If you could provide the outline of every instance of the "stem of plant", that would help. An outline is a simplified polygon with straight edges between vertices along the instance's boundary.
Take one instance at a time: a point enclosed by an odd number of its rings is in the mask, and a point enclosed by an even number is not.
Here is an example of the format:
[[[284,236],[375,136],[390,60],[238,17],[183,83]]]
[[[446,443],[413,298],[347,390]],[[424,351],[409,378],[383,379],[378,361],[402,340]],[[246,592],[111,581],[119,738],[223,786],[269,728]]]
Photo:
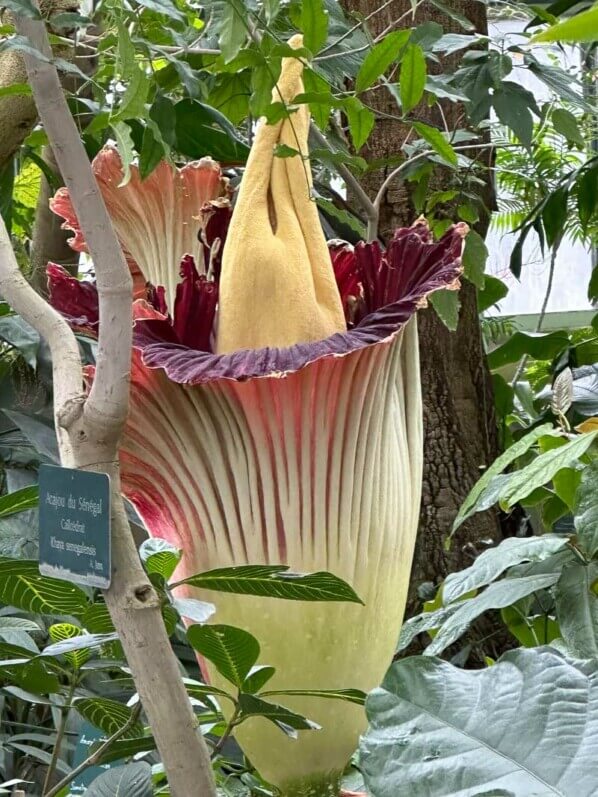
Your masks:
[[[62,743],[65,733],[68,717],[72,704],[77,683],[76,678],[72,679],[68,692],[65,704],[61,707],[59,724],[57,730],[56,740],[54,746],[50,763],[46,773],[42,790],[42,794],[46,797],[50,794],[49,787],[56,768],[60,753]]]
[[[240,709],[238,704],[237,704],[231,718],[227,724],[223,733],[213,749],[211,758],[215,758],[220,753],[235,727],[239,724],[238,720],[239,720]]]
[[[82,772],[89,767],[96,765],[100,761],[102,756],[116,741],[124,736],[135,724],[139,718],[141,711],[141,704],[139,701],[133,709],[129,718],[126,723],[101,744],[95,751],[70,772],[57,784],[45,794],[45,797],[54,797],[58,794],[78,776]]]

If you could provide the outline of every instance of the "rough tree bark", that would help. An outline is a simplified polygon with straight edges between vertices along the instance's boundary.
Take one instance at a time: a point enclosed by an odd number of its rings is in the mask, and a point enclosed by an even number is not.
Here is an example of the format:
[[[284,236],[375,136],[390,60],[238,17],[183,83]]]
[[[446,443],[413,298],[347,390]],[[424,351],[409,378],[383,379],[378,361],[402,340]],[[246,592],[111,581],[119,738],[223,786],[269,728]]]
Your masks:
[[[449,572],[468,565],[477,542],[490,539],[499,541],[501,534],[497,516],[491,512],[477,515],[474,520],[463,525],[451,550],[445,551],[444,542],[460,505],[482,471],[499,453],[491,381],[485,361],[478,318],[475,287],[465,280],[460,292],[461,308],[459,324],[455,333],[449,333],[431,308],[418,314],[425,423],[424,453],[425,459],[420,526],[413,567],[408,615],[419,611],[421,602],[417,596],[417,587],[424,581],[438,582]],[[368,93],[367,104],[379,113],[375,127],[363,153],[368,161],[396,154],[404,141],[409,127],[383,114],[397,115],[396,104],[386,91],[376,90]],[[410,12],[411,0],[396,0],[371,18],[369,27],[374,37],[403,16],[400,25],[409,26],[435,20],[448,32],[463,32],[459,25],[426,0],[418,8],[414,18]],[[395,227],[412,223],[416,216],[410,195],[410,184],[398,180],[391,185],[380,208],[380,234],[386,238]],[[471,20],[479,33],[487,33],[486,6],[476,0],[447,0],[447,6]],[[343,0],[346,10],[366,17],[383,4],[378,0]],[[370,197],[376,196],[388,171],[374,171],[365,176],[362,183]],[[450,130],[462,125],[463,109],[456,103],[448,103],[442,107]],[[413,112],[413,117],[442,128],[442,119],[437,110],[422,105]],[[431,190],[441,190],[448,174],[437,169]],[[491,174],[488,170],[485,202],[491,208],[493,201]],[[454,65],[457,56],[436,66],[439,73]],[[478,232],[486,234],[488,218],[482,220]]]
[[[83,392],[81,363],[77,341],[63,318],[38,295],[19,271],[4,224],[0,221],[0,293],[49,343],[53,358],[55,417],[62,465],[107,473],[111,480],[113,566],[111,587],[105,592],[106,602],[117,630],[168,776],[171,793],[177,797],[215,797],[209,751],[199,730],[161,616],[159,598],[143,570],[132,539],[120,491],[118,444],[127,415],[132,335],[132,281],[53,65],[27,54],[25,63],[38,111],[79,218],[95,264],[100,306],[100,328],[96,376],[89,396]],[[44,23],[27,18],[17,17],[17,30],[47,57],[50,50]]]

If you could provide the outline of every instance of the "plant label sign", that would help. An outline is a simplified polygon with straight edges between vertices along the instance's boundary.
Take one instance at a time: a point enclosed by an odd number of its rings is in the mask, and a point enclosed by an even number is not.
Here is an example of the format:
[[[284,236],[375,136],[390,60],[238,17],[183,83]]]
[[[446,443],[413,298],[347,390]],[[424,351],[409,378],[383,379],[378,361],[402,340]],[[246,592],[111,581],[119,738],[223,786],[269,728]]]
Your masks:
[[[90,723],[86,721],[82,725],[79,738],[76,745],[73,762],[73,768],[77,767],[91,755],[91,747],[96,744],[104,742],[108,739],[105,734]],[[105,771],[113,767],[120,765],[125,762],[119,760],[111,763],[86,767],[73,781],[70,786],[69,795],[84,795],[91,784],[95,779]]]
[[[103,589],[109,588],[111,575],[110,538],[110,482],[107,474],[84,471],[49,465],[41,465],[39,472],[39,496],[40,572],[45,575]]]

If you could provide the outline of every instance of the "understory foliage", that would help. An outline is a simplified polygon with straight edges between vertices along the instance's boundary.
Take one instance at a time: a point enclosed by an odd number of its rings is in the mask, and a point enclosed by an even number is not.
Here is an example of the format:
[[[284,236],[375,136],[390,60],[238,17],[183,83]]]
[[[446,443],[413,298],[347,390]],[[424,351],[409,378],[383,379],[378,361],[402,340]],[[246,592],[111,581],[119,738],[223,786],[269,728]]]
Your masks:
[[[419,584],[423,610],[397,630],[397,654],[381,687],[367,696],[348,683],[337,690],[312,690],[314,699],[364,704],[370,725],[343,781],[344,788],[378,797],[547,794],[588,797],[596,793],[598,728],[598,317],[581,329],[542,329],[548,297],[536,297],[540,319],[532,332],[497,312],[509,286],[484,270],[488,253],[475,224],[492,212],[481,197],[485,170],[492,168],[499,197],[491,225],[511,240],[510,271],[520,278],[532,240],[554,270],[564,240],[597,247],[598,179],[596,96],[598,13],[591,3],[486,3],[491,20],[505,14],[522,21],[520,32],[486,36],[475,31],[447,0],[413,0],[397,28],[373,39],[365,19],[344,12],[335,0],[216,0],[196,5],[177,0],[103,0],[50,16],[53,47],[77,45],[74,53],[55,55],[90,159],[108,143],[117,145],[127,183],[134,165],[145,180],[164,159],[178,165],[209,155],[221,163],[233,186],[239,183],[259,117],[275,123],[307,104],[312,114],[311,149],[315,200],[327,236],[355,242],[376,230],[376,217],[353,189],[363,174],[378,173],[383,193],[397,181],[407,181],[416,207],[438,238],[457,220],[470,224],[463,257],[464,277],[475,286],[493,385],[502,455],[484,471],[459,512],[446,546],[458,546],[461,523],[495,507],[516,535],[486,542],[472,553],[471,565],[440,583]],[[0,511],[0,794],[21,786],[33,795],[95,797],[169,795],[168,783],[101,593],[40,576],[37,567],[37,468],[59,460],[52,420],[51,364],[44,341],[4,302],[0,306],[0,456],[3,465]],[[318,733],[318,725],[284,703],[301,691],[267,689],[275,670],[260,655],[260,639],[234,626],[218,624],[218,592],[290,600],[359,603],[353,587],[329,573],[290,574],[285,565],[240,567],[195,574],[185,581],[215,592],[215,604],[175,596],[172,576],[182,551],[147,535],[132,506],[129,514],[146,570],[162,599],[163,614],[200,727],[211,747],[215,777],[221,797],[271,796],[274,791],[239,750],[233,731],[259,715],[289,737]],[[0,209],[26,274],[39,218],[38,193],[44,179],[55,190],[61,182],[47,158],[45,133],[33,120],[0,168]],[[371,91],[388,92],[408,133],[382,161],[368,158],[368,138],[382,119],[368,104]],[[305,91],[286,104],[275,95],[283,56],[305,58]],[[456,328],[460,303],[456,291],[439,291],[430,300],[449,330]],[[446,32],[437,21],[413,25],[412,11],[430,4],[460,26],[460,33]],[[3,18],[0,60],[31,46]],[[32,95],[25,81],[0,82],[0,119],[7,99]],[[227,690],[205,684],[195,655],[206,658],[228,684]],[[563,67],[560,40],[579,47],[576,69]],[[444,110],[453,102],[464,109],[459,129],[447,129]],[[37,6],[27,0],[10,0],[8,10],[34,16]],[[95,362],[95,341],[78,336],[88,364]],[[438,126],[420,119],[424,105],[438,109]],[[523,86],[522,75],[542,85],[542,100]],[[291,52],[286,40],[300,30],[304,48]],[[597,270],[588,283],[588,300],[598,300]],[[443,73],[444,58],[459,53],[458,67]],[[284,144],[275,157],[297,158],[298,150]],[[447,176],[442,192],[433,188],[439,170]],[[424,653],[404,658],[416,638]],[[95,739],[82,754],[80,740],[86,733]],[[88,277],[93,267],[83,258],[80,276]]]

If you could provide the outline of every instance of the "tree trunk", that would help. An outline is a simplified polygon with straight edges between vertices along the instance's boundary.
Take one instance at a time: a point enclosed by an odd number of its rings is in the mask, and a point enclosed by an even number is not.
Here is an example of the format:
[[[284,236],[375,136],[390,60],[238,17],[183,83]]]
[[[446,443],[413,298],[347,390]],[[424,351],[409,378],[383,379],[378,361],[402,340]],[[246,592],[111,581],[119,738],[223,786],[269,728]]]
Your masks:
[[[421,602],[416,589],[424,582],[439,582],[449,572],[468,566],[481,541],[501,539],[497,514],[490,512],[477,515],[474,520],[463,525],[450,551],[445,550],[444,543],[458,509],[482,471],[499,454],[491,379],[485,360],[478,317],[475,286],[464,280],[460,293],[461,309],[457,332],[449,332],[431,308],[418,313],[425,424],[424,453],[425,458],[420,526],[413,567],[408,615],[420,610]],[[378,113],[375,127],[362,155],[369,161],[398,153],[410,127],[383,114],[397,115],[397,106],[387,91],[368,91],[367,104]],[[371,18],[369,24],[372,34],[377,35],[405,14],[399,25],[410,26],[428,21],[438,22],[446,32],[464,32],[460,26],[428,2],[422,3],[413,20],[410,0],[398,0]],[[391,185],[381,206],[380,229],[382,237],[387,237],[395,227],[411,224],[417,215],[411,200],[412,185],[403,181]],[[447,6],[471,20],[479,33],[487,33],[486,7],[476,0],[447,0]],[[368,194],[374,198],[389,170],[385,169],[367,173],[362,182]],[[439,110],[422,104],[410,115],[439,127],[444,127]],[[455,103],[444,103],[443,110],[449,130],[462,126],[463,108]],[[345,9],[366,16],[382,5],[376,0],[345,0]],[[430,191],[443,190],[450,171],[437,168],[430,184]],[[431,66],[433,71],[442,72],[453,67],[460,54]],[[487,208],[493,208],[492,174],[488,169],[485,202]],[[488,228],[488,214],[476,228],[483,236]],[[489,158],[489,149],[482,157]]]

